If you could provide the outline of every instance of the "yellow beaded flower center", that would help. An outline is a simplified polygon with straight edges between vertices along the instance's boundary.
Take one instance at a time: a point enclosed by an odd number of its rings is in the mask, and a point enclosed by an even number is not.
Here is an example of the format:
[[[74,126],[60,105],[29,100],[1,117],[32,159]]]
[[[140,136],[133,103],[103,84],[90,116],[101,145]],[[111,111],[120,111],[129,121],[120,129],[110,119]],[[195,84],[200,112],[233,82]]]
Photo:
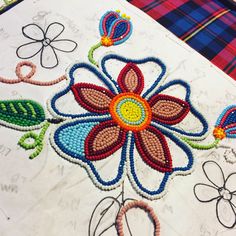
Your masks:
[[[226,136],[225,130],[224,129],[220,127],[216,127],[213,132],[214,137],[218,139],[222,139],[221,140],[225,138]]]
[[[104,46],[109,47],[107,46],[112,46],[113,44],[113,42],[111,38],[107,36],[102,36],[101,40],[101,44]]]
[[[122,93],[118,95],[111,101],[110,108],[110,112],[113,119],[123,128],[128,130],[137,131],[145,129],[150,123],[151,121],[151,113],[152,115],[151,109],[149,105],[146,100],[145,100],[140,96],[136,94],[129,92],[131,93]]]

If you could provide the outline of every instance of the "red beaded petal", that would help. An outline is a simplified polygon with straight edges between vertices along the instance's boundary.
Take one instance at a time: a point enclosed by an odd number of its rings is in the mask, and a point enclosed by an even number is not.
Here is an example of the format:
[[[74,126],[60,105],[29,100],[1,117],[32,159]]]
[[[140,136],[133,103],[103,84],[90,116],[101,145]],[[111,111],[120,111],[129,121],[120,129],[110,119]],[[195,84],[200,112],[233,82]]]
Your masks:
[[[103,159],[111,155],[116,151],[121,148],[124,144],[126,139],[126,131],[124,130],[116,124],[111,120],[107,121],[102,122],[94,127],[90,132],[87,137],[85,141],[85,155],[87,159],[92,161],[99,160]]]
[[[162,123],[172,125],[176,124],[182,121],[186,116],[190,110],[190,106],[187,102],[177,98],[167,95],[158,94],[153,96],[152,96],[149,101],[152,111],[153,120],[155,120]]]
[[[117,80],[119,85],[123,92],[134,92],[132,93],[140,94],[142,91],[144,87],[144,79],[143,75],[141,71],[136,64],[132,63],[127,63],[126,65],[121,71],[119,75]]]
[[[75,98],[79,104],[87,110],[91,112],[103,114],[109,112],[109,105],[112,99],[115,95],[107,89],[106,89],[102,87],[87,83],[77,83],[71,87],[72,92],[73,91]]]
[[[146,129],[138,132],[134,133],[135,137],[135,143],[138,151],[142,158],[144,162],[154,169],[159,171],[162,172],[171,172],[172,170],[172,160],[170,152],[168,146],[167,142],[163,134],[153,126],[148,126]]]

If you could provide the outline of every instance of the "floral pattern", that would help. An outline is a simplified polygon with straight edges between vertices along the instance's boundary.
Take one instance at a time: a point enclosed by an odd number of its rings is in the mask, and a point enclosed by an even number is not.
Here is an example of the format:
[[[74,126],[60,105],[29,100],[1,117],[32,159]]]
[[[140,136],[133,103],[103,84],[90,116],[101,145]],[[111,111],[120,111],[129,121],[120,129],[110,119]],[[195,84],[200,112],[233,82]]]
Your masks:
[[[17,48],[16,53],[19,58],[24,59],[28,59],[34,57],[40,53],[40,63],[42,67],[49,69],[56,67],[59,63],[58,57],[55,51],[67,52],[65,53],[73,52],[77,47],[77,43],[69,39],[60,39],[59,36],[64,32],[65,26],[58,22],[54,22],[49,24],[45,31],[41,27],[36,24],[32,23],[22,27],[22,32],[24,36],[32,41],[24,44]]]
[[[117,187],[123,180],[127,171],[131,182],[135,189],[143,196],[152,199],[160,197],[164,194],[168,180],[175,175],[180,174],[187,174],[192,169],[193,163],[193,157],[191,151],[177,136],[180,135],[200,137],[206,133],[208,128],[206,121],[200,113],[192,106],[189,98],[190,94],[190,89],[187,83],[180,80],[176,80],[162,86],[158,86],[165,73],[166,69],[165,65],[157,58],[146,58],[142,60],[131,60],[115,55],[106,55],[101,62],[102,73],[95,67],[85,63],[75,64],[69,69],[68,76],[70,80],[67,88],[53,96],[49,103],[50,109],[53,115],[68,120],[63,123],[53,132],[51,140],[52,145],[61,156],[75,163],[80,164],[85,167],[96,185],[103,189],[111,189]],[[137,154],[150,170],[161,174],[161,179],[159,185],[154,189],[145,187],[142,183],[137,174],[136,162]],[[122,155],[121,156],[116,176],[110,180],[106,180],[100,175],[95,163],[107,159],[115,155]],[[71,90],[75,99],[81,107],[88,111],[87,113],[77,114],[64,113],[59,110],[56,105],[58,99],[70,92]],[[161,72],[150,88],[145,91],[145,77],[138,66],[149,62],[154,62],[161,68]],[[194,115],[202,125],[202,131],[194,133],[185,131],[175,126],[183,121],[190,113]],[[104,84],[104,86],[81,82],[75,83],[74,73],[81,69],[88,70],[94,76]],[[106,63],[112,59],[123,62],[125,66],[120,72],[117,80],[114,80],[107,71]],[[186,92],[186,97],[182,99],[166,94],[165,90],[173,86],[180,86],[184,88]],[[183,151],[183,163],[176,165],[175,156],[175,152],[172,146],[176,146]]]
[[[224,227],[229,228],[233,228],[236,224],[236,173],[232,173],[225,178],[225,176],[220,166],[216,162],[212,161],[208,161],[203,164],[202,168],[205,175],[208,181],[208,184],[203,183],[199,183],[194,186],[194,193],[196,197],[199,201],[203,203],[207,203],[215,201],[216,203],[216,215],[219,221]]]

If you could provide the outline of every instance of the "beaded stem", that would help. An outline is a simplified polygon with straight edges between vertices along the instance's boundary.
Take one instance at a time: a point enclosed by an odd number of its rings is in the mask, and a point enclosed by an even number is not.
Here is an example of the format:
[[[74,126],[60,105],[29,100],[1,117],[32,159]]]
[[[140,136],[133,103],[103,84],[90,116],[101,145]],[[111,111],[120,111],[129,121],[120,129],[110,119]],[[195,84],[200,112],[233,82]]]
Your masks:
[[[94,59],[93,55],[95,50],[102,46],[101,42],[98,43],[91,47],[88,54],[88,58],[90,62],[96,66],[98,66],[98,64]]]
[[[22,136],[19,141],[18,144],[26,150],[35,149],[37,149],[28,157],[31,159],[33,159],[38,156],[41,152],[43,148],[43,142],[45,135],[45,134],[47,130],[50,125],[50,124],[47,120],[43,126],[42,130],[40,132],[38,136],[36,133],[30,132],[27,133]],[[33,139],[34,141],[34,142],[29,144],[25,142],[28,139]]]
[[[194,142],[189,139],[185,137],[182,137],[180,138],[190,146],[195,149],[202,150],[208,150],[216,147],[220,141],[222,139],[215,139],[213,143],[204,145]]]
[[[10,79],[0,76],[0,83],[13,84],[19,83],[22,82],[34,85],[41,86],[47,86],[54,85],[62,81],[68,79],[64,75],[59,77],[59,78],[49,81],[46,81],[32,80],[32,78],[36,72],[36,65],[35,65],[31,62],[27,61],[23,61],[19,63],[18,63],[16,67],[15,74],[16,72],[17,79]],[[27,75],[23,75],[21,71],[23,66],[31,68],[31,70]]]

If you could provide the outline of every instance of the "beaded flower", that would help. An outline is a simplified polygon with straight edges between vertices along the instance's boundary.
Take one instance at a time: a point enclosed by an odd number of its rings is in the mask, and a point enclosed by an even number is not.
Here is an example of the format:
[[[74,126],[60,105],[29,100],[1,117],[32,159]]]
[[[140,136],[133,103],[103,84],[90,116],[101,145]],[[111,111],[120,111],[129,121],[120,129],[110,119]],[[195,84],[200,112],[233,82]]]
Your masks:
[[[95,67],[85,63],[74,64],[69,70],[68,75],[70,79],[68,87],[54,96],[49,102],[49,107],[54,117],[67,118],[68,120],[61,124],[52,134],[51,139],[52,145],[61,156],[73,162],[78,163],[85,167],[96,185],[103,189],[111,189],[117,187],[123,180],[127,171],[134,188],[142,195],[151,199],[160,197],[163,193],[170,178],[177,174],[187,174],[193,164],[193,157],[190,149],[178,138],[177,134],[182,135],[200,137],[207,132],[207,123],[200,113],[195,110],[189,101],[190,89],[186,83],[180,80],[176,80],[162,86],[158,86],[167,68],[158,58],[146,58],[142,60],[131,60],[115,55],[106,55],[101,62],[102,73]],[[80,106],[89,112],[77,114],[62,113],[57,107],[57,100],[71,91]],[[145,91],[145,79],[138,65],[154,62],[162,71],[150,88]],[[138,175],[137,163],[138,159],[151,171],[160,174],[152,186],[146,187]],[[190,113],[199,120],[203,127],[201,131],[195,133],[184,131],[176,126]],[[108,180],[103,176],[99,174],[96,164],[104,160],[111,161],[111,157],[119,166],[111,168],[110,173],[115,173],[115,177]],[[75,75],[81,71],[86,70],[92,74],[93,81],[97,79],[102,82],[103,86],[83,82],[75,83]],[[106,63],[112,59],[125,63],[116,80],[108,73]],[[168,89],[176,85],[184,88],[186,92],[184,100],[163,93]],[[174,146],[184,154],[175,158]]]
[[[120,13],[119,9],[118,11],[109,11],[107,12],[101,17],[99,25],[99,30],[101,38],[99,42],[90,48],[92,49],[89,50],[88,57],[89,61],[95,65],[98,65],[93,56],[95,50],[102,46],[108,47],[118,45],[126,41],[130,36],[132,32],[132,24],[130,20],[130,17],[125,14],[120,14]]]
[[[215,128],[213,132],[213,135],[216,137],[214,138],[222,139],[226,137],[229,138],[236,138],[236,107],[235,105],[231,105],[231,106],[226,107],[220,115],[216,123]]]
[[[221,167],[214,161],[206,161],[202,166],[203,171],[206,177],[209,182],[207,183],[199,183],[194,186],[194,193],[196,197],[200,202],[204,203],[208,203],[216,201],[216,215],[218,220],[224,227],[229,228],[233,228],[236,224],[236,173],[231,173],[226,179]]]
[[[33,23],[22,27],[22,33],[26,38],[31,40],[31,42],[26,43],[18,47],[16,51],[17,56],[22,59],[28,59],[34,57],[40,53],[40,62],[41,66],[48,69],[56,67],[59,63],[58,57],[56,51],[66,52],[67,53],[72,52],[77,48],[77,43],[69,39],[60,39],[59,36],[64,32],[65,26],[58,22],[54,22],[49,24],[45,31],[38,25]]]
[[[194,138],[190,138],[182,137],[182,140],[192,147],[192,148],[202,150],[208,150],[214,148],[216,148],[223,139],[228,138],[236,138],[236,106],[234,105],[230,105],[225,108],[219,116],[215,124],[215,126],[213,132],[214,140],[212,143],[208,144],[203,144],[195,141]],[[232,164],[232,161],[228,161],[231,162]]]

